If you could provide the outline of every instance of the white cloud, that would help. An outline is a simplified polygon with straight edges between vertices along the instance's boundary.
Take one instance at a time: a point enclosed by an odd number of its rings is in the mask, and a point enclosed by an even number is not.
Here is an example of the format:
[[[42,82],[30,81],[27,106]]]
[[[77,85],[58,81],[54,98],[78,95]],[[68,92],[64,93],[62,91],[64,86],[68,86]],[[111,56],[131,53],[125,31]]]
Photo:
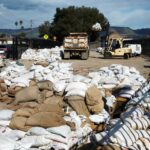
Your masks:
[[[63,7],[67,7],[71,5],[80,6],[95,7],[99,9],[106,16],[110,22],[111,25],[120,26],[128,26],[134,28],[149,27],[150,21],[150,9],[149,11],[150,5],[149,0],[124,0],[126,1],[120,0],[68,0],[24,0],[26,1],[20,0],[0,0],[0,28],[15,28],[14,23],[16,21],[20,19],[24,20],[25,26],[29,28],[29,22],[32,18],[34,24],[32,25],[37,26],[46,20],[50,21],[53,17],[56,8],[58,7],[62,8]]]

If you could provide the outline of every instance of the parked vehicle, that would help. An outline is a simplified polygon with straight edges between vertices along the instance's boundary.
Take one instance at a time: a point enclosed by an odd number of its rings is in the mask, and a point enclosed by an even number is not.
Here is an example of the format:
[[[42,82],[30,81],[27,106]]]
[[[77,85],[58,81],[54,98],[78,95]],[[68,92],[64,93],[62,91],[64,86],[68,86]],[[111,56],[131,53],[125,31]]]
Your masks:
[[[105,49],[104,54],[104,58],[120,57],[124,57],[122,58],[127,59],[131,57],[132,55],[132,49],[128,47],[123,47],[123,39],[121,38],[113,38],[109,40],[108,43],[108,47]]]
[[[10,54],[12,50],[12,45],[7,44],[3,44],[1,45],[0,46],[0,54],[2,58],[9,58]]]
[[[142,51],[142,49],[141,44],[125,44],[125,47],[131,48],[132,50],[132,56],[137,56],[141,55]]]
[[[89,55],[89,48],[88,41],[88,37],[87,33],[70,33],[70,35],[66,37],[65,36],[64,43],[64,58],[66,59],[70,59],[71,56],[80,56],[82,60],[83,59],[88,59]]]

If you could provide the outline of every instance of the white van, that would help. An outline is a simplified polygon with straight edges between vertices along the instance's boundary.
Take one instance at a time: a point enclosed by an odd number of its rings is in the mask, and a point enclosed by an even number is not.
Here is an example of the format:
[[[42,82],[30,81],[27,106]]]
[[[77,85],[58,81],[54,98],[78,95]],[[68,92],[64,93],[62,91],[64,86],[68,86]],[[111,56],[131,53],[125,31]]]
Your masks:
[[[128,47],[132,49],[132,56],[137,56],[141,55],[142,51],[142,49],[141,44],[126,44],[125,47]]]

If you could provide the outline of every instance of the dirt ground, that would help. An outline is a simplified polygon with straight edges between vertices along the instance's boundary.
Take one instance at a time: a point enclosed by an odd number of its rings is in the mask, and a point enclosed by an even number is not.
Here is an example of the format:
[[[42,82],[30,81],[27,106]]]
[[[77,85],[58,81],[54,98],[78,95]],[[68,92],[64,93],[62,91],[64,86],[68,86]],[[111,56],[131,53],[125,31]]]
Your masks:
[[[89,71],[90,72],[96,70],[102,67],[111,65],[112,64],[119,64],[131,67],[132,66],[139,70],[142,75],[147,78],[150,72],[150,58],[148,57],[143,56],[137,57],[133,57],[127,60],[122,58],[104,59],[100,54],[95,51],[91,51],[90,54],[90,56],[88,60],[74,59],[66,60],[62,60],[62,62],[66,62],[72,63],[72,65],[74,69],[75,74],[78,74],[87,75]]]

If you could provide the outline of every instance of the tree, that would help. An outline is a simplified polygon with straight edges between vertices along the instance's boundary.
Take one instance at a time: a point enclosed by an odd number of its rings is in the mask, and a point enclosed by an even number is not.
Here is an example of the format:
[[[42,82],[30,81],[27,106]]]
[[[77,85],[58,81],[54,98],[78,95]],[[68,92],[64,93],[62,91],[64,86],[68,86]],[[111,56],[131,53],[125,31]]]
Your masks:
[[[77,7],[71,6],[67,8],[61,8],[63,9],[58,8],[56,9],[56,13],[55,13],[53,22],[50,25],[50,35],[51,37],[56,36],[59,41],[62,41],[64,37],[68,35],[71,32],[87,32],[91,37],[92,32],[91,28],[93,27],[91,26],[97,22],[98,22],[101,24],[102,28],[105,28],[109,23],[106,17],[101,13],[99,11],[97,8],[81,7]],[[45,29],[45,26],[44,27]]]
[[[17,29],[18,24],[17,20],[15,23],[16,29]]]
[[[42,37],[46,34],[48,34],[49,36],[50,32],[50,27],[51,25],[49,21],[45,21],[42,25],[39,26],[39,29],[40,37]]]

